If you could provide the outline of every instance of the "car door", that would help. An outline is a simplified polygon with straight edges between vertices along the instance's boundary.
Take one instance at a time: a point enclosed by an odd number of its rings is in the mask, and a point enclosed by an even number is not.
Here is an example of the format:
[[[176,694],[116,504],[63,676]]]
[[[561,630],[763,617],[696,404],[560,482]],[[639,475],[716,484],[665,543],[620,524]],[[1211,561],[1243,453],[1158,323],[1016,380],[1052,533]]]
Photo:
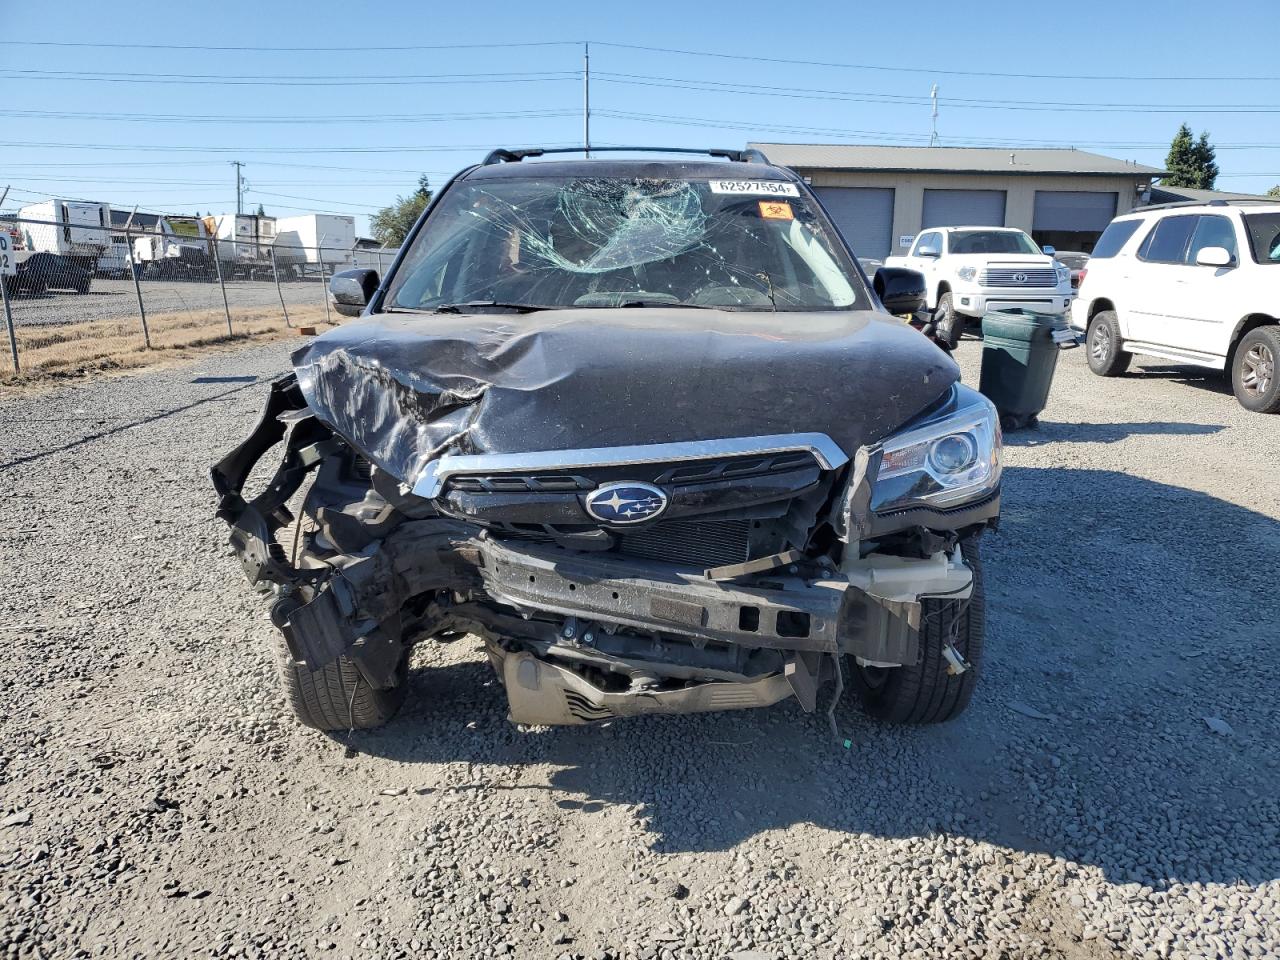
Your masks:
[[[1173,346],[1171,328],[1180,322],[1186,309],[1181,300],[1187,273],[1186,252],[1199,219],[1199,214],[1178,214],[1160,218],[1141,243],[1120,284],[1121,290],[1117,303],[1124,337],[1129,340],[1164,346]]]
[[[927,306],[931,309],[936,307],[936,282],[937,266],[941,255],[945,253],[944,238],[942,231],[928,231],[918,235],[907,258],[907,266],[922,273],[926,278]],[[920,249],[930,247],[940,252],[938,257],[926,257],[920,255]]]
[[[1170,322],[1171,344],[1191,351],[1225,357],[1231,334],[1236,323],[1247,309],[1240,304],[1246,292],[1247,276],[1240,268],[1241,239],[1233,219],[1225,214],[1200,215],[1186,254],[1187,267],[1178,283],[1181,317]],[[1232,258],[1228,266],[1198,265],[1196,261],[1201,250],[1211,247],[1225,248]]]

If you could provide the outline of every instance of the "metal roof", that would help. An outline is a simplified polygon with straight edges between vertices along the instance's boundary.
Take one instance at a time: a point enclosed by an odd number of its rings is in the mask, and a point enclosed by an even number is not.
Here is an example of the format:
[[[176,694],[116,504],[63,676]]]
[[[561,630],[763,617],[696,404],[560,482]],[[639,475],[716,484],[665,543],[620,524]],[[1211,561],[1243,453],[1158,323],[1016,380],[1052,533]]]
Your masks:
[[[1214,200],[1273,200],[1280,204],[1280,199],[1261,195],[1191,188],[1177,187],[1156,184],[1151,187],[1151,204],[1183,201],[1208,202]]]
[[[773,163],[800,169],[832,169],[865,171],[1012,174],[1132,175],[1136,177],[1159,177],[1167,172],[1157,168],[1073,149],[937,147],[752,142],[747,146],[764,151]]]

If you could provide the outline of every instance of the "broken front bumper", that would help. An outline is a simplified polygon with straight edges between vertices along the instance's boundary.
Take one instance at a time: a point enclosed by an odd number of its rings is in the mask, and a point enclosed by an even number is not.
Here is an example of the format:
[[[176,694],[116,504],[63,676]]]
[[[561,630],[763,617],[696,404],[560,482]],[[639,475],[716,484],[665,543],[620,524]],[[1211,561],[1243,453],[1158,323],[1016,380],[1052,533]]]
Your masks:
[[[529,621],[572,625],[566,636],[589,647],[592,625],[609,632],[621,629],[687,639],[697,646],[712,643],[786,652],[847,653],[870,663],[889,665],[916,663],[922,595],[965,596],[972,576],[958,555],[919,560],[863,558],[846,573],[833,570],[815,577],[784,569],[746,583],[709,580],[705,574],[658,562],[574,552],[551,546],[497,542],[454,520],[432,519],[407,522],[361,555],[342,557],[308,602],[278,602],[276,616],[296,658],[316,670],[347,654],[363,667],[366,657],[378,658],[387,639],[395,636],[402,608],[417,597],[440,595],[450,629],[468,628],[488,636],[500,631],[491,623],[466,611],[488,609],[512,611],[502,629],[518,631]],[[390,681],[394,665],[383,664],[367,677],[375,687]]]
[[[212,468],[222,517],[231,527],[231,541],[251,582],[275,588],[272,619],[283,632],[295,660],[316,671],[346,656],[376,690],[395,685],[407,645],[420,638],[469,632],[483,636],[511,698],[513,719],[529,722],[576,722],[645,712],[687,712],[767,705],[794,693],[811,710],[823,663],[830,655],[849,654],[865,664],[892,666],[917,663],[923,597],[967,598],[973,578],[958,549],[922,560],[876,555],[847,560],[840,569],[793,554],[706,571],[642,558],[493,537],[476,524],[437,516],[405,520],[368,538],[363,548],[296,564],[276,545],[278,532],[293,519],[285,506],[309,470],[342,443],[306,410],[290,377],[276,383],[257,431]],[[241,491],[264,451],[282,441],[284,459],[260,496],[247,500]],[[601,674],[627,678],[628,689],[593,683]]]

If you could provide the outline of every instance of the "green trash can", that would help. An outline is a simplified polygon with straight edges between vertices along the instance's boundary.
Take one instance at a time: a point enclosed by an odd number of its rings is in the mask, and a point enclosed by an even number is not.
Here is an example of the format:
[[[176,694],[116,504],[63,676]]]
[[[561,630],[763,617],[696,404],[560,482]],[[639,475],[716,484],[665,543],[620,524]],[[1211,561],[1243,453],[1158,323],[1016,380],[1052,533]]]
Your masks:
[[[993,402],[999,412],[1003,429],[1010,430],[1036,425],[1038,415],[1046,406],[1061,346],[1076,344],[1069,335],[1065,316],[1022,309],[988,311],[981,322],[984,341],[979,390]]]

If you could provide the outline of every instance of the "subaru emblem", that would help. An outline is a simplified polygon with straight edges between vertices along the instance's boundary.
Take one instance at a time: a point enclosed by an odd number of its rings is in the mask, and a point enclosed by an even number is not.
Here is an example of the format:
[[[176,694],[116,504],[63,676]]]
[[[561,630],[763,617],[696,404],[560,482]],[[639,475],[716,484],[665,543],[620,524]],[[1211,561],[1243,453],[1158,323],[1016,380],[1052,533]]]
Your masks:
[[[654,518],[664,511],[669,501],[668,495],[660,488],[649,483],[624,481],[606,484],[589,493],[585,499],[585,510],[594,518],[602,522],[616,525],[635,524]]]
[[[1026,273],[1019,272],[1013,275],[1013,280],[1018,283],[1025,283],[1028,278]]]

